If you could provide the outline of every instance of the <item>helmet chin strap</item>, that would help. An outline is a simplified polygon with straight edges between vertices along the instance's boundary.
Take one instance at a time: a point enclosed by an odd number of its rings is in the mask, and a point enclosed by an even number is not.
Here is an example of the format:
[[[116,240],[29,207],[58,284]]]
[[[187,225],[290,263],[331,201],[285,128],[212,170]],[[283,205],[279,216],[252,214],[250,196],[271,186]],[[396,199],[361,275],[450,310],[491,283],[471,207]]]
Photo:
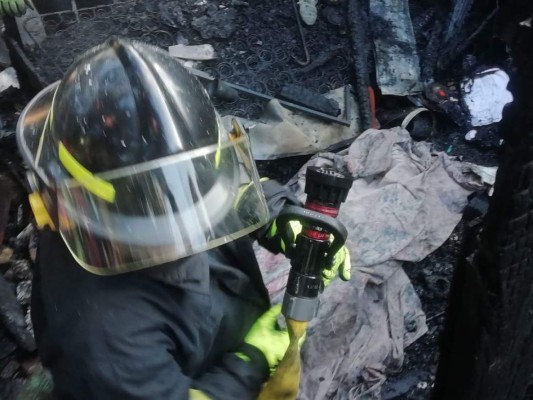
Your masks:
[[[32,192],[28,197],[29,203],[33,213],[37,227],[41,229],[45,227],[49,227],[54,230],[56,229],[52,219],[39,192]]]

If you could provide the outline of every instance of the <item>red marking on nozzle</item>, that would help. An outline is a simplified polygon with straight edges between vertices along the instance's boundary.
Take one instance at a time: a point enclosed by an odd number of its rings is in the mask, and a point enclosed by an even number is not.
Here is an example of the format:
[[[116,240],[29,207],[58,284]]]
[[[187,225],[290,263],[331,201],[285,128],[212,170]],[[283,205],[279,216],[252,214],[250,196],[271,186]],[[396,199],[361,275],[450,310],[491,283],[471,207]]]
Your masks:
[[[437,93],[440,97],[445,98],[447,97],[447,94],[445,90],[441,89],[440,88],[437,92]]]
[[[337,208],[326,206],[310,201],[309,201],[305,203],[305,208],[327,215],[334,218],[338,215],[339,211]]]
[[[310,239],[321,241],[325,241],[329,240],[330,235],[328,232],[315,230],[311,228],[305,228],[303,231],[303,235],[309,238]]]

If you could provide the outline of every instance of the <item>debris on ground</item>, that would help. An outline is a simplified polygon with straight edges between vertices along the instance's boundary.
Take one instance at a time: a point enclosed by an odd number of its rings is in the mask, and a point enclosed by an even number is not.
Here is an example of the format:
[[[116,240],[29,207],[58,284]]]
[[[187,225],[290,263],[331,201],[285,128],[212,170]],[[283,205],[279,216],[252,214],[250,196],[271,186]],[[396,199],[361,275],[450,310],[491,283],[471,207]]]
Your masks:
[[[509,76],[503,71],[497,68],[494,68],[478,72],[473,78],[464,80],[461,85],[465,104],[471,116],[470,123],[473,127],[488,125],[501,121],[504,107],[513,101],[513,96],[507,89],[509,81]]]
[[[332,151],[346,146],[359,134],[359,121],[357,115],[355,101],[348,88],[340,88],[325,95],[325,99],[333,101],[341,107],[341,113],[347,121],[346,125],[327,123],[287,109],[277,100],[271,100],[267,105],[262,115],[255,121],[242,119],[244,126],[248,128],[255,160],[271,160],[290,156],[309,155],[322,151]],[[230,126],[231,115],[223,118],[226,125]]]
[[[382,128],[388,128],[398,126],[402,126],[410,132],[412,138],[417,141],[422,140],[431,140],[430,138],[435,134],[436,122],[435,114],[426,108],[420,107],[400,107],[400,108],[388,110],[378,110],[378,114],[377,116]]]
[[[300,86],[294,85],[284,85],[281,90],[279,97],[300,105],[334,116],[338,116],[341,112],[338,102],[333,99],[327,97]]]
[[[0,139],[3,143],[0,147],[0,152],[5,152],[13,154],[16,154],[16,146],[14,140],[15,129],[19,114],[24,105],[30,99],[29,95],[18,89],[16,87],[10,86],[10,87],[1,92],[0,93]],[[9,136],[12,138],[8,140]]]
[[[370,80],[370,62],[371,58],[370,33],[370,26],[368,12],[363,0],[348,0],[348,12],[347,17],[350,30],[351,47],[353,58],[353,69],[355,77],[355,90],[358,106],[359,115],[362,129],[364,130],[377,126],[374,124],[373,113],[375,106],[375,94],[372,88]]]
[[[503,140],[499,133],[499,129],[498,124],[491,124],[493,125],[482,126],[469,130],[466,134],[464,138],[465,140],[474,146],[487,149],[500,147],[503,142]]]
[[[8,67],[0,73],[0,92],[2,92],[10,88],[20,88],[20,86],[15,69],[12,67]]]
[[[301,0],[298,2],[299,6],[299,12],[301,19],[306,25],[310,26],[315,24],[317,19],[317,0]]]
[[[24,57],[15,59],[17,72],[31,70],[32,76],[19,76],[23,88],[29,78],[44,86],[60,78],[78,54],[116,34],[158,45],[178,57],[196,62],[187,65],[206,87],[225,123],[237,116],[248,130],[261,174],[287,182],[315,153],[351,148],[340,157],[356,157],[351,168],[359,174],[375,169],[360,184],[401,183],[402,176],[417,185],[410,194],[386,193],[403,204],[404,212],[418,210],[428,219],[444,190],[430,178],[437,176],[458,186],[448,193],[447,203],[454,212],[443,224],[418,224],[415,218],[399,220],[413,229],[406,237],[406,246],[373,263],[391,261],[382,267],[369,268],[368,257],[376,252],[361,253],[364,246],[354,246],[354,256],[360,263],[355,281],[360,287],[331,284],[351,299],[378,299],[368,313],[382,317],[381,328],[394,325],[402,339],[389,339],[394,352],[386,369],[382,352],[360,345],[374,355],[365,361],[365,368],[341,365],[351,372],[343,377],[346,391],[356,397],[368,394],[385,399],[428,399],[433,385],[438,358],[437,341],[444,322],[444,311],[454,263],[459,251],[464,223],[481,220],[487,211],[502,143],[499,127],[506,105],[514,100],[507,86],[513,79],[513,63],[504,44],[490,35],[491,23],[499,10],[497,4],[479,4],[473,0],[401,2],[356,0],[299,0],[297,10],[303,23],[301,28],[292,1],[270,0],[254,4],[240,0],[193,1],[161,0],[154,2],[135,0],[111,6],[79,11],[76,21],[34,16],[18,22],[25,36],[30,36],[21,50]],[[4,213],[0,259],[2,295],[7,297],[11,318],[0,324],[0,398],[8,398],[19,390],[27,374],[23,365],[33,358],[29,312],[35,233],[27,228],[29,220],[19,194]],[[13,136],[19,113],[31,96],[19,88],[18,76],[0,59],[0,148],[14,155]],[[332,358],[319,361],[327,366],[320,370],[310,361],[304,366],[312,372],[314,393],[304,392],[310,398],[340,383],[333,380],[334,353],[327,349]],[[312,327],[309,342],[320,346],[319,334],[328,334],[327,327]],[[20,162],[12,159],[0,164],[0,175],[21,167]],[[378,187],[372,200],[373,210],[382,210],[379,194],[391,188]],[[380,324],[361,327],[361,320],[347,320],[364,335]],[[406,300],[395,308],[382,297],[387,293]],[[331,290],[325,292],[325,308],[338,304]],[[354,347],[353,329],[343,326]],[[349,343],[337,343],[345,356]],[[350,235],[361,241],[361,227]],[[522,26],[531,25],[531,18],[523,18]],[[474,186],[464,189],[463,177]],[[366,240],[375,246],[380,237]],[[420,243],[425,234],[430,238],[429,243]],[[355,355],[345,361],[361,362]],[[410,252],[417,243],[423,248]],[[265,266],[279,261],[267,259]],[[386,338],[384,330],[375,337]],[[357,158],[355,149],[366,156]],[[283,280],[283,269],[276,278]],[[305,54],[309,60],[301,66]],[[401,308],[409,302],[411,309]]]
[[[409,1],[385,0],[387,1],[370,1],[370,23],[373,27],[372,33],[375,51],[377,83],[383,95],[391,95],[404,96],[421,92],[422,84],[420,77],[420,66],[409,9]]]
[[[216,53],[212,45],[207,44],[201,45],[189,46],[182,44],[177,44],[168,48],[169,54],[174,57],[183,59],[192,60],[211,60],[217,58]]]
[[[159,4],[159,8],[161,17],[161,21],[163,24],[173,28],[177,28],[178,29],[187,25],[187,20],[185,16],[185,13],[182,7],[185,7],[181,1],[170,1]]]
[[[498,168],[494,166],[492,167],[482,166],[470,163],[465,163],[465,170],[468,170],[480,177],[481,181],[485,184],[491,186],[495,185],[496,175]]]
[[[24,369],[24,363],[36,356],[36,346],[30,319],[30,308],[32,269],[32,258],[35,254],[36,242],[35,231],[29,221],[29,211],[25,198],[26,198],[24,177],[25,171],[20,159],[17,155],[14,131],[18,116],[18,109],[30,98],[18,89],[12,87],[0,93],[0,265],[0,398],[8,400],[15,399],[22,387],[27,374]]]
[[[32,335],[28,332],[23,311],[15,293],[15,288],[11,285],[0,275],[0,320],[18,344],[20,346],[26,351],[31,352],[36,349],[35,342]]]
[[[26,400],[26,399],[37,400],[54,400],[53,391],[53,381],[50,373],[39,364],[41,363],[37,363],[32,370],[28,371],[29,377],[25,384],[20,389],[17,399]]]
[[[469,202],[464,212],[464,221],[471,221],[478,220],[486,215],[489,207],[489,193],[484,192],[480,193],[477,193],[469,199]]]
[[[11,62],[9,54],[9,52],[5,43],[1,36],[0,37],[0,69],[7,68],[11,66]],[[2,30],[2,23],[0,23],[0,33]]]
[[[211,7],[206,15],[193,19],[191,24],[200,34],[203,39],[226,39],[230,37],[237,28],[236,19],[237,15],[237,11],[231,8],[217,9],[215,7]]]
[[[398,380],[391,380],[386,383],[385,384],[381,391],[381,400],[392,400],[400,398],[400,396],[405,395],[411,390],[415,387],[419,387],[419,386],[423,381],[427,385],[426,381],[428,378],[428,372],[419,370],[417,371],[412,371],[405,375],[402,379]]]

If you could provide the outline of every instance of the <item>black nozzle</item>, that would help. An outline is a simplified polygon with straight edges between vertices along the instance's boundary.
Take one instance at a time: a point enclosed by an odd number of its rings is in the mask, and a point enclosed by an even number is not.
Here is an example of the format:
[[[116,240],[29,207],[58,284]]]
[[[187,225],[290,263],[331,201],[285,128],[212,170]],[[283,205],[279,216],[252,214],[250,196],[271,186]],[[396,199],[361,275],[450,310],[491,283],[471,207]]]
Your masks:
[[[322,271],[332,266],[334,256],[344,244],[347,236],[346,228],[336,219],[341,203],[345,201],[353,182],[352,176],[332,168],[311,166],[307,168],[305,193],[307,193],[307,200],[304,208],[288,206],[277,216],[277,223],[286,245],[291,243],[290,250],[287,254],[291,259],[291,267],[282,309],[283,314],[288,317],[300,321],[309,321],[314,317],[318,304],[318,296],[323,288],[322,277]],[[303,229],[294,242],[290,240],[287,228],[290,222],[295,220],[301,222]],[[330,242],[330,234],[334,236]]]
[[[342,203],[346,200],[347,195],[353,184],[353,178],[350,176],[330,167],[323,167],[309,166],[306,172],[306,179],[305,192],[308,196],[308,200],[330,206],[338,209]]]

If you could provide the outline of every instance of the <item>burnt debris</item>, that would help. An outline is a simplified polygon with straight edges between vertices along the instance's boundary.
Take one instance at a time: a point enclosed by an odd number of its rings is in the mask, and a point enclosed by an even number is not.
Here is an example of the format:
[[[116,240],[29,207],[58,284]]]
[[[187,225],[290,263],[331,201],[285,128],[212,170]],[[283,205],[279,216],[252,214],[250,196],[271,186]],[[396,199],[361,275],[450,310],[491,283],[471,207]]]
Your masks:
[[[391,29],[391,16],[371,0],[326,0],[318,2],[318,18],[314,26],[304,26],[300,35],[292,2],[287,0],[272,0],[254,3],[240,0],[195,1],[162,0],[152,2],[135,0],[78,11],[76,16],[71,12],[45,17],[29,16],[22,20],[22,28],[29,34],[30,42],[11,45],[23,90],[11,87],[0,92],[0,242],[3,246],[0,260],[0,398],[8,398],[18,391],[27,372],[23,365],[36,356],[30,318],[31,282],[35,255],[36,233],[30,224],[30,212],[25,198],[24,167],[17,157],[14,133],[19,114],[36,87],[42,87],[62,77],[74,59],[82,52],[115,35],[141,40],[167,49],[176,44],[191,45],[212,44],[218,58],[193,65],[213,79],[208,88],[220,113],[257,120],[261,115],[267,98],[279,97],[335,117],[340,115],[339,105],[320,95],[347,85],[352,85],[362,128],[399,126],[417,108],[428,109],[404,124],[414,139],[432,141],[436,149],[478,164],[495,165],[503,142],[498,121],[475,127],[464,82],[472,81],[489,69],[498,68],[514,80],[513,61],[503,41],[492,36],[492,28],[500,10],[497,1],[458,0],[454,1],[411,0],[403,2],[397,17],[406,36],[398,41],[398,32]],[[461,225],[444,246],[425,260],[406,268],[422,299],[428,318],[429,334],[407,351],[405,374],[394,377],[383,390],[384,398],[428,398],[429,389],[420,382],[433,385],[438,357],[435,345],[444,320],[445,300],[448,296],[454,260],[460,250]],[[307,160],[307,155],[276,161],[258,162],[261,175],[287,182]],[[418,74],[403,95],[392,95],[379,84],[395,85],[407,81],[398,74],[396,60],[383,56],[394,47],[400,59],[408,59]],[[469,206],[475,219],[482,218],[488,208],[488,195],[481,200],[474,198]],[[297,62],[305,53],[308,49],[310,62],[304,67]],[[45,35],[39,30],[42,22]]]
[[[19,112],[30,97],[22,91],[11,86],[0,93],[0,241],[0,398],[11,399],[20,391],[27,373],[23,368],[23,364],[36,356],[36,346],[30,319],[31,280],[33,275],[32,268],[32,255],[34,258],[36,244],[35,231],[30,223],[29,208],[26,199],[26,184],[24,180],[25,170],[17,153],[14,133]]]

